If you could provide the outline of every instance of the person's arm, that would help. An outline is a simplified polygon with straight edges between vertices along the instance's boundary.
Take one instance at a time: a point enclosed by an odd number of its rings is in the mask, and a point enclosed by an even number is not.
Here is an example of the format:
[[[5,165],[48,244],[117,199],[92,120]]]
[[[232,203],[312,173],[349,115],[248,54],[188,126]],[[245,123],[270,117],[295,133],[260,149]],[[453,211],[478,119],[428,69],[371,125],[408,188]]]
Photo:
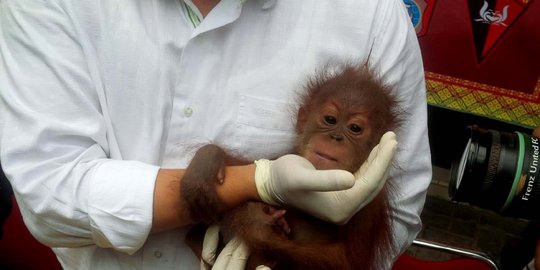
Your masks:
[[[184,210],[181,206],[182,199],[180,189],[181,180],[185,170],[175,169],[161,169],[158,173],[154,192],[153,219],[152,231],[155,232],[174,228],[191,223],[189,218]],[[217,193],[220,199],[227,208],[232,208],[250,200],[260,200],[256,188],[254,180],[255,166],[253,164],[242,166],[230,166],[226,168],[225,175],[225,182],[221,185],[217,186]]]
[[[147,156],[158,157],[159,145],[136,144],[138,154],[135,158],[124,157],[116,135],[124,122],[133,122],[131,118],[111,120],[108,96],[116,94],[113,89],[104,90],[92,45],[86,43],[83,29],[78,29],[77,17],[70,17],[68,2],[28,0],[24,1],[5,1],[0,6],[1,34],[0,42],[1,62],[0,82],[2,80],[1,102],[4,125],[0,147],[2,163],[13,188],[26,224],[34,236],[44,244],[54,247],[75,247],[93,245],[132,254],[143,245],[150,232],[178,227],[188,223],[180,207],[179,188],[182,171],[160,171],[157,158],[145,160]],[[318,191],[351,187],[354,179],[350,173],[342,172],[346,179],[333,173],[317,173],[301,164],[281,162],[285,165],[282,169],[271,166],[278,175],[273,175],[271,183],[277,183],[290,190],[299,189],[300,194],[307,194],[314,189],[309,183],[315,175],[324,182],[314,181]],[[254,165],[227,168],[225,184],[218,189],[218,194],[225,204],[233,206],[247,200],[259,198],[254,188]],[[315,201],[307,206],[315,209],[318,203],[330,202],[335,209],[343,202]],[[301,186],[295,185],[298,176],[307,177]],[[137,102],[132,97],[141,93],[132,93],[123,102]],[[270,192],[279,196],[283,190],[274,190],[270,184]],[[282,202],[286,204],[303,196],[294,196]],[[122,145],[135,144],[124,136]],[[295,173],[298,167],[303,174]]]
[[[427,125],[427,107],[423,65],[417,38],[408,15],[402,1],[396,0],[388,0],[386,1],[378,1],[378,13],[376,27],[373,32],[378,33],[372,48],[371,57],[372,63],[381,71],[381,75],[395,88],[395,92],[399,98],[404,120],[401,124],[401,129],[396,131],[399,145],[395,160],[398,169],[391,170],[390,174],[396,185],[398,195],[394,198],[392,206],[394,222],[393,226],[398,255],[410,245],[421,229],[422,224],[420,216],[424,204],[427,188],[431,180],[431,164]]]
[[[0,78],[1,84],[0,99],[4,124],[1,133],[0,146],[3,169],[11,183],[26,224],[32,234],[41,242],[51,247],[75,247],[93,245],[129,253],[135,252],[145,241],[152,225],[152,209],[154,185],[159,167],[143,162],[123,159],[116,140],[112,121],[107,116],[107,103],[103,94],[103,85],[97,82],[98,77],[92,76],[84,47],[79,31],[64,6],[55,1],[30,1],[3,1],[0,7]]]
[[[38,240],[51,247],[72,247],[92,245],[133,253],[143,244],[150,232],[176,228],[191,223],[182,213],[180,191],[180,180],[184,170],[165,170],[145,162],[124,160],[114,132],[122,123],[113,123],[107,113],[107,100],[96,74],[92,74],[84,39],[63,3],[52,1],[30,1],[6,1],[1,6],[0,69],[2,117],[5,121],[1,142],[2,164],[13,186],[17,200],[29,229]],[[253,165],[240,167],[229,167],[226,174],[232,177],[220,188],[224,202],[231,205],[257,196],[253,182]],[[148,146],[148,154],[155,150]],[[126,98],[126,105],[131,101]]]

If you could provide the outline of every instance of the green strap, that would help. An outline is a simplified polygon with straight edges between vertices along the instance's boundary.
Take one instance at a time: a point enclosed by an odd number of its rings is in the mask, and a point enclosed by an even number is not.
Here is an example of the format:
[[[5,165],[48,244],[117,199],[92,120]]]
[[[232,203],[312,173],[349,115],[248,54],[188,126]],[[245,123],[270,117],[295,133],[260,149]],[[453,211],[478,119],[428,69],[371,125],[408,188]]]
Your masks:
[[[516,132],[519,142],[519,150],[518,159],[515,176],[514,175],[514,180],[510,191],[502,209],[501,208],[501,212],[504,212],[509,206],[513,199],[516,194],[516,191],[518,187],[519,180],[521,176],[523,167],[524,153],[525,149],[524,144],[525,146],[525,141],[524,137],[520,132]]]
[[[199,24],[200,26],[201,21],[199,17],[197,15],[192,9],[189,5],[184,2],[183,3],[187,11],[187,14],[194,27],[197,27]]]

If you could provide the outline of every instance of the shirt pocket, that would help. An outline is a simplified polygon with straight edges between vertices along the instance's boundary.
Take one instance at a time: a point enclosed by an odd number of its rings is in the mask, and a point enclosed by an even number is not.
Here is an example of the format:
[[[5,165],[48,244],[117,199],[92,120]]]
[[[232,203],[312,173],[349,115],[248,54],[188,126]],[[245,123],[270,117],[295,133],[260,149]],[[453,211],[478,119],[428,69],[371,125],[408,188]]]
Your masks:
[[[288,153],[292,153],[294,146],[294,141],[296,136],[294,127],[296,120],[296,115],[294,103],[290,102],[251,96],[245,95],[239,95],[238,112],[234,134],[233,151],[236,155],[248,160],[254,160],[262,158],[272,159]]]

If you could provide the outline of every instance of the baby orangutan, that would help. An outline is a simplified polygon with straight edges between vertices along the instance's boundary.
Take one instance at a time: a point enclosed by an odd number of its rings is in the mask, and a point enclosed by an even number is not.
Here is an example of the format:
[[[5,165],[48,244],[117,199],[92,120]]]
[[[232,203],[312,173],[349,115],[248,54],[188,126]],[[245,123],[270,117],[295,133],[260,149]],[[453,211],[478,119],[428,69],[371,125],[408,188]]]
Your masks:
[[[387,262],[385,258],[392,250],[392,234],[389,204],[390,190],[388,182],[379,194],[367,205],[354,215],[347,224],[341,225],[330,224],[293,209],[281,210],[264,203],[250,202],[231,210],[223,209],[214,188],[222,182],[226,156],[225,152],[215,145],[206,145],[199,150],[188,167],[182,182],[182,193],[185,199],[185,206],[194,222],[209,224],[220,222],[223,234],[236,236],[248,246],[251,253],[245,269],[254,269],[259,265],[265,265],[273,269],[378,269]],[[296,152],[308,160],[318,169],[341,169],[355,173],[367,158],[370,152],[386,131],[395,130],[398,126],[397,100],[386,85],[365,65],[359,66],[345,65],[337,70],[320,72],[308,82],[299,107],[296,126],[297,134]],[[195,228],[185,240],[199,254],[202,236],[197,236]]]

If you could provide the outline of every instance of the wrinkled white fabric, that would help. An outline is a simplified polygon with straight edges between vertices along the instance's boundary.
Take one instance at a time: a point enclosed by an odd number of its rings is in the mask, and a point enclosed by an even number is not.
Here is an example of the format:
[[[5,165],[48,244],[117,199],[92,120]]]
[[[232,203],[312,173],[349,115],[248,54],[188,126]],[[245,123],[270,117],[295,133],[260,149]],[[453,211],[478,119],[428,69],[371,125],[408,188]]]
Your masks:
[[[426,103],[421,57],[415,34],[401,0],[290,1],[276,0],[223,0],[195,29],[185,15],[183,3],[175,0],[3,0],[0,5],[0,106],[1,110],[0,155],[2,165],[12,184],[26,224],[37,239],[52,247],[65,269],[196,269],[200,263],[183,242],[186,228],[151,235],[153,186],[158,168],[182,168],[188,164],[192,153],[201,144],[213,142],[246,159],[276,158],[290,151],[294,142],[293,110],[296,93],[305,79],[321,66],[333,61],[364,60],[370,53],[370,61],[396,90],[407,114],[403,130],[396,131],[401,146],[395,158],[401,171],[391,171],[400,192],[395,205],[395,231],[400,248],[407,246],[421,228],[420,214],[431,175],[426,119]]]

